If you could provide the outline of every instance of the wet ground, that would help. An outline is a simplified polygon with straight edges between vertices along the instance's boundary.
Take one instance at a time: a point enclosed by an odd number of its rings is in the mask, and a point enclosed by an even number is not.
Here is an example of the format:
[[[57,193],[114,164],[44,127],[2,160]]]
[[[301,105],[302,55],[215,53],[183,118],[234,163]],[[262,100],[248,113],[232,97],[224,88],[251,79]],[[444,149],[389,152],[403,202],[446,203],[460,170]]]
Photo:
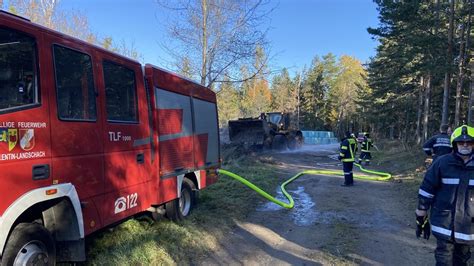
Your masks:
[[[414,235],[414,209],[417,195],[409,195],[405,194],[406,186],[402,183],[355,180],[355,187],[341,187],[343,176],[321,176],[305,175],[287,186],[287,190],[293,197],[295,204],[292,210],[285,209],[273,203],[263,203],[242,222],[237,222],[238,226],[221,245],[211,257],[198,264],[281,265],[339,265],[343,264],[368,265],[427,265],[434,264],[433,252],[435,241],[431,239],[427,241],[417,239]],[[264,153],[260,156],[279,162],[272,165],[278,168],[282,177],[282,182],[303,170],[312,169],[326,169],[341,170],[341,164],[334,159],[337,155],[337,145],[312,145],[297,151],[276,153]],[[278,188],[273,194],[283,201],[287,201]]]

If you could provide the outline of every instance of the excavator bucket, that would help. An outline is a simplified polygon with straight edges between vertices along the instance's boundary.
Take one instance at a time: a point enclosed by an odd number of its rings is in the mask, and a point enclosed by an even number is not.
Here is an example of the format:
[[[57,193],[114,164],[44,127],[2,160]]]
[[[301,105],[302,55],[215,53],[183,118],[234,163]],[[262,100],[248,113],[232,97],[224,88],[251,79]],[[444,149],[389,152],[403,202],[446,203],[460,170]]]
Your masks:
[[[266,121],[258,119],[240,119],[238,120],[232,120],[228,122],[229,128],[229,135],[231,142],[236,143],[244,143],[248,145],[259,145],[264,143],[265,136],[267,132],[266,128],[268,127]]]

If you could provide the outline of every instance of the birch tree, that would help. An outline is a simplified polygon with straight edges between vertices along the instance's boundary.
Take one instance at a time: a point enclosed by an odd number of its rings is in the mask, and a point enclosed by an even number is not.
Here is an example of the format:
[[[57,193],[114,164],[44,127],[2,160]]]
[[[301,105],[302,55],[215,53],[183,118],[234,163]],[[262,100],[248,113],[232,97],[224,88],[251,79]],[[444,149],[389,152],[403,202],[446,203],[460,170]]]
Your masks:
[[[269,0],[237,0],[233,1],[221,0],[180,0],[176,1],[158,0],[158,4],[162,7],[168,36],[161,45],[173,59],[174,68],[179,72],[184,58],[190,58],[192,74],[199,80],[202,85],[209,86],[216,82],[241,82],[245,79],[240,75],[241,68],[245,66],[249,75],[244,78],[253,78],[263,71],[263,67],[268,63],[268,57],[264,58],[258,66],[253,64],[255,50],[259,45],[268,55],[268,42],[266,38],[267,28],[263,26],[270,11],[265,7],[269,4]]]

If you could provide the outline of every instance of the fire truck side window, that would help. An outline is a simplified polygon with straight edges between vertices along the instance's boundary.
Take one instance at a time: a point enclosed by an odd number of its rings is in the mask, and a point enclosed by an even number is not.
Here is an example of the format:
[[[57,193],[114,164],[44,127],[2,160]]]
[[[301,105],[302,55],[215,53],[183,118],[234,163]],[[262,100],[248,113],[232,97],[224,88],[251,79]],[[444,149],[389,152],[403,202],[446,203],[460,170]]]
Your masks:
[[[36,44],[35,39],[15,31],[0,27],[0,112],[8,112],[12,108],[35,104],[39,103],[38,89],[38,78],[36,64]]]
[[[96,121],[96,100],[92,67],[91,59],[89,55],[56,45],[54,47],[54,57],[56,80],[57,106],[59,118],[63,120],[75,120]]]
[[[103,61],[103,69],[106,93],[106,103],[107,117],[108,121],[123,122],[138,122],[138,114],[137,105],[138,105],[136,93],[135,75],[134,71],[120,65],[107,61]]]

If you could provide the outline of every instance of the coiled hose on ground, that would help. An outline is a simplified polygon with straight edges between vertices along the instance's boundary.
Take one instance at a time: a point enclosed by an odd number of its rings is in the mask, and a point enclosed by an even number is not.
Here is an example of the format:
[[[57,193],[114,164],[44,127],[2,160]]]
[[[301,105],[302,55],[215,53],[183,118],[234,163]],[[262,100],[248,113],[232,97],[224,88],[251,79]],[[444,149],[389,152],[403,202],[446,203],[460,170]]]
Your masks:
[[[244,178],[236,174],[226,170],[222,169],[218,169],[218,173],[234,178],[258,193],[262,196],[270,201],[275,203],[285,208],[290,209],[294,207],[294,201],[290,194],[286,191],[285,186],[300,177],[304,175],[334,175],[343,176],[343,172],[336,170],[325,170],[321,169],[309,170],[305,170],[288,179],[281,185],[281,189],[286,198],[289,200],[289,203],[284,202],[277,199]],[[389,180],[392,176],[388,173],[365,169],[360,164],[354,163],[360,170],[366,173],[372,174],[372,176],[368,175],[354,174],[354,178],[359,179],[377,181],[385,181]]]

